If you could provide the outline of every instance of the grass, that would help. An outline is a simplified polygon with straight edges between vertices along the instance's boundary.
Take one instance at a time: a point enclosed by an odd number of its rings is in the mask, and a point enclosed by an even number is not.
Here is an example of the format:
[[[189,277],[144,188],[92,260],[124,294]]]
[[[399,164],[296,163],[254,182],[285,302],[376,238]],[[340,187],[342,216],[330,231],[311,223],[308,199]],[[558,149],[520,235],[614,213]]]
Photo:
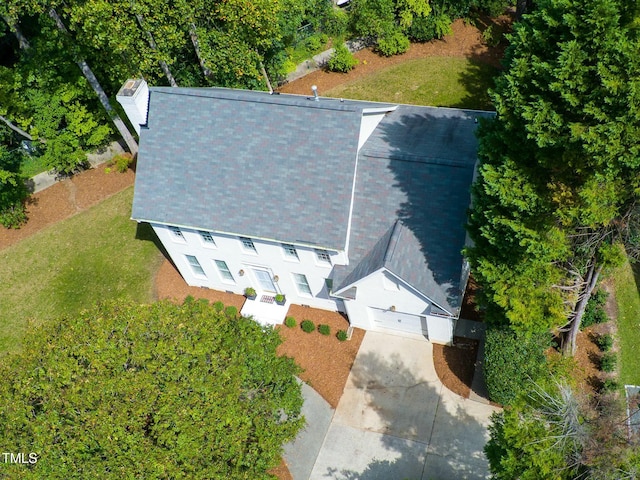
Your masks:
[[[0,353],[18,350],[24,331],[31,324],[49,321],[64,315],[71,315],[102,300],[124,298],[144,303],[152,300],[153,277],[162,257],[153,241],[153,233],[148,226],[138,228],[137,224],[129,219],[133,192],[131,187],[96,206],[64,221],[60,222],[17,244],[0,251]]]
[[[493,84],[493,79],[499,71],[495,67],[463,58],[453,57],[427,57],[429,58],[411,60],[382,70],[377,73],[356,80],[329,90],[323,94],[332,97],[422,105],[452,107],[483,110],[493,110],[487,91]]]
[[[627,260],[614,274],[615,293],[618,310],[618,339],[620,343],[620,381],[624,384],[640,385],[640,357],[637,350],[640,343],[640,295],[638,287],[640,280],[640,270],[633,268]]]

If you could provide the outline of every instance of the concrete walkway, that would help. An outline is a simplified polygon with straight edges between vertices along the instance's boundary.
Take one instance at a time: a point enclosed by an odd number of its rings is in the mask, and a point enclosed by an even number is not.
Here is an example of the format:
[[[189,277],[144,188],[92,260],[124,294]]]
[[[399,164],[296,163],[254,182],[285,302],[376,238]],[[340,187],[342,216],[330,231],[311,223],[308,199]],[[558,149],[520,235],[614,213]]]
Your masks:
[[[335,411],[330,406],[316,391],[306,384],[302,382],[302,392],[304,400],[302,411],[307,423],[305,429],[298,435],[294,441],[284,446],[284,458],[294,480],[305,480],[309,478],[325,438]]]
[[[288,448],[286,457],[294,480],[318,479],[340,479],[379,480],[402,479],[422,480],[433,479],[441,480],[488,479],[488,465],[483,453],[483,448],[488,438],[487,428],[490,416],[497,408],[462,398],[446,389],[439,380],[434,370],[432,344],[419,337],[400,336],[367,331],[348,379],[343,396],[334,414],[309,475],[308,463],[315,454],[309,447],[297,442]],[[313,442],[319,440],[323,429],[314,418],[315,413],[308,418],[311,430],[317,428]],[[307,456],[305,468],[297,469],[298,456]],[[329,413],[325,412],[319,416],[325,419]]]

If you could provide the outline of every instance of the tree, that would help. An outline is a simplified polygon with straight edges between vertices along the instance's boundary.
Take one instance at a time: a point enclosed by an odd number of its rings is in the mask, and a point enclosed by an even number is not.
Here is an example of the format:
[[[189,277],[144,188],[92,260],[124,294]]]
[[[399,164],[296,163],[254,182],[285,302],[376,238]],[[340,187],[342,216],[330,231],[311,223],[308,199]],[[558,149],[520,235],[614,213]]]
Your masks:
[[[6,139],[11,136],[4,127],[0,127],[0,137],[2,141],[0,144],[0,224],[6,228],[16,228],[26,221],[26,216],[24,202],[28,195],[23,178],[19,173],[21,157],[21,151],[20,146]],[[2,142],[12,146],[7,148]]]
[[[0,422],[6,451],[20,452],[27,448],[40,456],[36,464],[30,465],[5,465],[5,478],[82,478],[119,479],[123,476],[141,478],[268,478],[266,471],[278,463],[283,443],[293,438],[304,423],[300,413],[302,403],[301,390],[294,375],[299,371],[291,359],[277,356],[276,349],[281,340],[276,330],[261,326],[249,318],[220,314],[205,301],[187,300],[180,306],[165,301],[150,305],[134,305],[120,302],[102,305],[37,329],[28,335],[23,352],[5,359],[0,366],[4,381],[0,387]]]
[[[529,382],[513,404],[501,412],[493,414],[489,429],[490,439],[485,448],[494,480],[531,479],[571,480],[581,478],[603,480],[607,479],[636,478],[640,468],[640,451],[636,437],[628,435],[625,418],[625,410],[615,396],[605,395],[599,397],[597,402],[591,402],[575,393],[575,389],[562,380],[551,379],[540,383]]]
[[[506,71],[499,79],[492,95],[498,115],[494,123],[480,129],[480,177],[474,191],[476,202],[469,219],[469,232],[476,244],[468,253],[496,317],[521,329],[532,331],[562,326],[564,352],[571,355],[575,350],[575,340],[585,305],[602,271],[620,260],[617,244],[624,243],[640,191],[639,159],[640,143],[640,45],[636,31],[621,14],[628,8],[621,0],[540,0],[533,11],[515,26],[506,58]]]

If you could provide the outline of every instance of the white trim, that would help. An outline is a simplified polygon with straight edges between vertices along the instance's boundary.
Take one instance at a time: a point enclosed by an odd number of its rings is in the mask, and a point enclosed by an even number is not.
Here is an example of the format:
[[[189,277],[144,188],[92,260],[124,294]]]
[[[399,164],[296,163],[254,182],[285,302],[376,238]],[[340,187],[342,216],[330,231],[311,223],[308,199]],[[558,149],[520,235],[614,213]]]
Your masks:
[[[457,317],[450,312],[449,308],[444,308],[438,303],[434,301],[428,296],[418,290],[413,286],[400,277],[384,267],[381,268],[372,272],[368,275],[355,281],[336,291],[332,292],[332,295],[341,298],[340,293],[354,286],[357,286],[361,282],[375,274],[383,273],[386,272],[398,280],[405,286],[415,295],[430,303],[448,314],[448,318],[452,318],[456,319]]]

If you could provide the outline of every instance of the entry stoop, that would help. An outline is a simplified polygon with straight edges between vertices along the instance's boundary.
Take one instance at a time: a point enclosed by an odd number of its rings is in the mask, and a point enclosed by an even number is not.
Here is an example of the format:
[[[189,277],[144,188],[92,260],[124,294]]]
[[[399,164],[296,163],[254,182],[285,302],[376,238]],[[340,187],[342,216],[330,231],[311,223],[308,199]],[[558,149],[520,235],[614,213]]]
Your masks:
[[[246,300],[240,312],[241,315],[246,316],[251,316],[256,321],[262,325],[278,325],[283,323],[289,308],[290,303],[286,300],[283,306],[276,303],[274,297],[269,295],[262,295],[254,300]]]

